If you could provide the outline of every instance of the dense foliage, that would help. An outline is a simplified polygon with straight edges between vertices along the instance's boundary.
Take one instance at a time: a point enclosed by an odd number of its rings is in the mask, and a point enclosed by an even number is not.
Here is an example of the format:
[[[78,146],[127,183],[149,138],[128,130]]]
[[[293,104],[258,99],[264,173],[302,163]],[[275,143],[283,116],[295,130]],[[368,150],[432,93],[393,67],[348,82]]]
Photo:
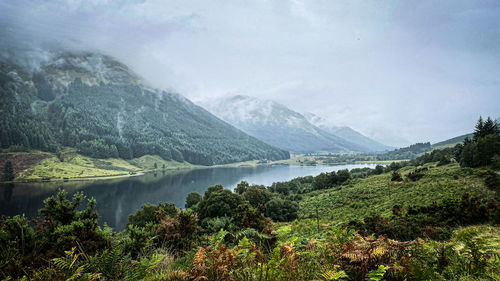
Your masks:
[[[405,147],[390,151],[383,154],[377,155],[377,160],[401,160],[412,159],[423,153],[427,152],[432,150],[431,146],[432,145],[428,142],[424,143],[418,143],[408,146],[410,147]]]
[[[146,216],[135,216],[136,222],[120,233],[113,233],[108,227],[103,230],[96,226],[97,215],[93,210],[96,201],[90,200],[87,209],[76,211],[83,198],[81,194],[76,194],[72,201],[65,199],[65,194],[62,190],[57,196],[48,198],[41,212],[46,218],[37,224],[56,226],[54,234],[44,227],[32,227],[24,217],[3,218],[0,222],[0,245],[1,277],[8,280],[74,280],[493,280],[500,276],[498,255],[475,228],[455,231],[449,242],[444,243],[420,239],[404,242],[390,239],[383,235],[378,237],[359,235],[351,229],[322,224],[321,229],[306,221],[286,224],[277,228],[256,209],[245,203],[238,206],[234,224],[226,228],[202,229],[195,213],[190,210],[175,210],[174,215],[166,213],[164,204],[157,205],[156,219],[152,221]],[[207,197],[220,194],[221,190],[219,186],[208,189]],[[56,234],[60,235],[60,241],[51,240]],[[77,225],[94,226],[81,228]],[[142,211],[152,209],[144,206]]]
[[[500,131],[495,121],[494,122],[489,116],[484,123],[481,117],[477,122],[475,131],[472,140],[466,138],[463,143],[456,146],[456,156],[461,165],[467,167],[476,167],[488,165],[492,163],[495,157],[500,156]]]

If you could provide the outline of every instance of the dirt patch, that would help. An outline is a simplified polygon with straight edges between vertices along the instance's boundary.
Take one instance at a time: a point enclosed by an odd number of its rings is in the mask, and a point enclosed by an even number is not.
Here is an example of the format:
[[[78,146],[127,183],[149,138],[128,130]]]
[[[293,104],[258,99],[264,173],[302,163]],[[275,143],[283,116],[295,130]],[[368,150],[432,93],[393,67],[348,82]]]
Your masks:
[[[2,153],[0,156],[0,177],[3,176],[3,167],[7,161],[11,161],[14,169],[14,173],[16,176],[21,172],[35,166],[44,160],[53,157],[52,155],[44,153]]]

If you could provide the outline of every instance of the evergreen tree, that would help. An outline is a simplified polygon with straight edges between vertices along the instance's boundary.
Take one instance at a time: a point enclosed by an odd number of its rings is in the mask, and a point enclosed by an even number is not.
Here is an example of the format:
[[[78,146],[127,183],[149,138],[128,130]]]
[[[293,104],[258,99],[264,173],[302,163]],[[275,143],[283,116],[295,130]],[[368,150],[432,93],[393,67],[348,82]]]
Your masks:
[[[15,176],[14,175],[14,171],[13,166],[11,161],[7,161],[4,165],[3,175],[2,177],[2,181],[10,181],[14,180]]]
[[[485,121],[483,125],[482,136],[484,136],[496,133],[498,132],[496,123],[497,122],[493,121],[489,116],[486,121]]]
[[[484,124],[482,117],[481,115],[479,118],[479,119],[476,124],[474,134],[474,140],[476,140],[480,137],[482,137]]]

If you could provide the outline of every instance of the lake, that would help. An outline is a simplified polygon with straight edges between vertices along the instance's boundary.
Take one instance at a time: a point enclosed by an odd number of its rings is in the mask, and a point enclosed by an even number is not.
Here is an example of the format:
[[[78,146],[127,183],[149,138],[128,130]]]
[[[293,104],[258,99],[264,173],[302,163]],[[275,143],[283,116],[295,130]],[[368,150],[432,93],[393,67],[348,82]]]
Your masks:
[[[81,182],[17,183],[9,186],[0,186],[0,215],[6,215],[11,216],[24,213],[29,218],[40,216],[37,210],[43,207],[43,200],[49,196],[56,194],[59,188],[63,188],[71,195],[82,190],[87,197],[94,197],[97,201],[96,209],[99,215],[99,221],[101,225],[105,222],[117,231],[123,230],[128,220],[128,215],[133,213],[145,203],[171,202],[180,208],[184,208],[185,198],[191,192],[197,192],[202,195],[209,185],[221,184],[226,188],[233,189],[240,182],[244,180],[252,184],[270,185],[274,182],[291,180],[293,178],[346,169],[369,167],[374,168],[377,164],[350,164],[346,165],[324,166],[301,166],[291,165],[244,167],[227,167],[187,170],[175,172],[161,172],[134,177],[110,180],[104,180]]]

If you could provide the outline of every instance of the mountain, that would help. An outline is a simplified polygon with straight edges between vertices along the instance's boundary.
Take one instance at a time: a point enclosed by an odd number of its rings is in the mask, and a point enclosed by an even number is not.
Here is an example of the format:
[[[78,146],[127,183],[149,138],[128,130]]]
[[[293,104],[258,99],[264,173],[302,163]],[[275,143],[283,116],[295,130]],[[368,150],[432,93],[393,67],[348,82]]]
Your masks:
[[[386,151],[394,149],[393,147],[382,144],[365,136],[351,128],[346,126],[335,126],[327,120],[312,113],[305,113],[304,115],[310,123],[316,126],[325,131],[340,137],[350,142],[365,148],[367,151],[374,152],[379,152]]]
[[[147,154],[158,155],[167,160],[185,161],[195,164],[209,165],[256,159],[267,159],[274,160],[290,158],[288,152],[271,146],[248,135],[219,119],[180,95],[152,89],[125,65],[108,56],[92,53],[61,53],[42,63],[33,70],[5,60],[0,61],[0,141],[2,149],[15,145],[55,152],[62,146],[75,147],[82,154],[98,158],[118,157],[128,159],[142,156]]]
[[[237,95],[213,100],[203,103],[203,106],[215,115],[247,133],[267,143],[295,153],[330,152],[367,152],[371,150],[363,145],[359,145],[317,127],[312,124],[301,114],[290,109],[283,105],[276,102],[242,95]]]

